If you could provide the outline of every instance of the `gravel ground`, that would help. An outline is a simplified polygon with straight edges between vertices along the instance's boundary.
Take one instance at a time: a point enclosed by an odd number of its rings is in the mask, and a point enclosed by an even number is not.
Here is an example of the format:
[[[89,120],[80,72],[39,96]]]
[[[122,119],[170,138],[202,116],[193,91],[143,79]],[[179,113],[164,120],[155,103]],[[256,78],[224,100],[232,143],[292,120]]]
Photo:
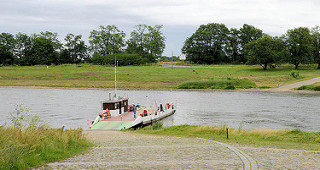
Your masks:
[[[255,159],[258,165],[259,169],[320,169],[320,151],[306,151],[300,150],[282,149],[262,148],[246,147],[238,146],[237,148],[243,151],[248,155]]]
[[[98,146],[84,154],[73,157],[60,162],[49,163],[39,169],[243,169],[243,163],[239,157],[233,152],[225,147],[212,141],[192,138],[172,137],[139,134],[134,132],[108,131],[85,131],[85,135]],[[320,152],[278,149],[258,148],[233,145],[253,158],[256,162],[259,169],[320,169]]]
[[[140,134],[132,132],[110,131],[87,131],[86,134],[88,138],[94,142],[97,146],[90,151],[84,154],[70,158],[60,162],[50,163],[41,168],[48,169],[219,169],[242,169],[242,163],[238,156],[234,154],[229,150],[213,142],[204,140],[175,137],[168,137],[149,135]]]

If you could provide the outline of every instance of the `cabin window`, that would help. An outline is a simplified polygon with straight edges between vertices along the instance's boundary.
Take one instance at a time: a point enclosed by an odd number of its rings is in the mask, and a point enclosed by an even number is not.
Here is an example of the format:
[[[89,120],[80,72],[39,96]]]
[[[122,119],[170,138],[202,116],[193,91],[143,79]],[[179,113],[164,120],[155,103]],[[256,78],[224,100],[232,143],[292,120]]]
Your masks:
[[[110,110],[115,110],[115,106],[113,105],[116,103],[104,103],[103,106],[103,110],[106,110],[108,108]]]

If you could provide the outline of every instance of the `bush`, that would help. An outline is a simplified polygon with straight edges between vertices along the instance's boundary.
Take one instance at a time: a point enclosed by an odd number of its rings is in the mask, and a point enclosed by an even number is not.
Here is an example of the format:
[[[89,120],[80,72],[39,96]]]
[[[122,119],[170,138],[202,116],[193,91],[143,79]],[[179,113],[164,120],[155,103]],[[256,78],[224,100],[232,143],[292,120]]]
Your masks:
[[[315,86],[313,89],[316,91],[320,91],[320,86]]]
[[[292,69],[290,76],[297,79],[300,77],[298,72],[297,72],[293,70]]]
[[[229,85],[224,89],[228,89],[232,90],[236,89],[234,85]]]
[[[311,85],[305,85],[298,88],[296,89],[299,90],[309,90],[320,91],[320,85],[313,84]]]
[[[178,86],[177,88],[180,89],[232,89],[241,88],[245,89],[252,88],[256,87],[256,84],[246,79],[233,79],[229,78],[226,80],[220,79],[216,80],[204,81],[199,81],[185,82]]]
[[[270,86],[259,86],[260,89],[265,89],[272,88]]]
[[[302,86],[296,89],[299,90],[306,90],[307,88],[307,86],[303,85],[305,86]]]

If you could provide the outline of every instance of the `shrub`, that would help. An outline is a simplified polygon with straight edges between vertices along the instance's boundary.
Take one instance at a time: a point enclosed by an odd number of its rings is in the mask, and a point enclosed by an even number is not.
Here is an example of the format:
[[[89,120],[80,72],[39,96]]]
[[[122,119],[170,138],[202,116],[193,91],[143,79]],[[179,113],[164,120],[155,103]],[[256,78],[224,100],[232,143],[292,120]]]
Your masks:
[[[232,90],[236,89],[234,85],[227,85],[229,86],[225,87],[225,89],[229,89]]]
[[[292,69],[290,76],[297,79],[300,77],[299,74],[299,72],[297,72],[293,70]]]
[[[256,84],[246,79],[233,79],[229,78],[225,80],[224,79],[220,79],[207,81],[197,81],[185,82],[181,84],[176,88],[180,89],[232,89],[241,88],[245,89],[252,88],[256,87]]]
[[[316,91],[320,91],[320,86],[315,86],[314,89]]]
[[[320,85],[317,85],[320,83],[315,83],[317,84],[306,85],[302,86],[296,89],[299,90],[309,90],[320,91]]]

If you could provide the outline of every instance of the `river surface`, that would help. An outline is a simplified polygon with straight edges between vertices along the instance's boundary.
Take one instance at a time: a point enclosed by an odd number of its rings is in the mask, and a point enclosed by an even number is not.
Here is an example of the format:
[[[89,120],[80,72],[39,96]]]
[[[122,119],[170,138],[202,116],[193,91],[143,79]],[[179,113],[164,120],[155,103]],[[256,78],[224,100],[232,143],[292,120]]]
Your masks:
[[[162,103],[171,102],[177,105],[177,112],[172,116],[167,118],[163,121],[165,126],[186,124],[201,125],[226,125],[230,127],[237,128],[253,129],[257,128],[288,129],[300,129],[304,131],[320,132],[320,94],[280,93],[256,92],[230,91],[187,91],[165,90],[117,90],[118,94],[129,97],[129,104],[154,105]],[[86,90],[64,89],[35,89],[13,88],[0,88],[0,124],[10,123],[10,118],[9,113],[14,112],[16,104],[22,104],[30,109],[29,113],[41,115],[39,116],[52,127],[57,128],[64,126],[67,128],[80,128],[87,129],[89,122],[97,116],[101,111],[101,100],[109,98],[109,92],[114,92],[111,90]]]

